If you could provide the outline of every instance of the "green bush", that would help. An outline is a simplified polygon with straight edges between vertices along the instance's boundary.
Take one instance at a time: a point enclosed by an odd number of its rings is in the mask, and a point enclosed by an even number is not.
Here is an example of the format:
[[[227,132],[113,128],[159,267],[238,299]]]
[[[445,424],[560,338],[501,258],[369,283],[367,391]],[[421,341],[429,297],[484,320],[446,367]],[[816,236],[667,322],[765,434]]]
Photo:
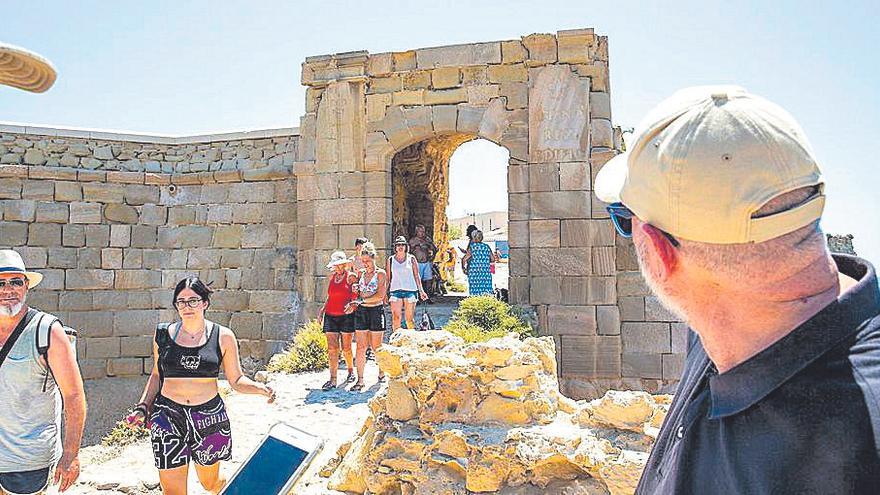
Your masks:
[[[488,295],[479,296],[469,297],[461,301],[449,322],[444,329],[463,338],[467,343],[487,341],[492,338],[503,336],[511,332],[517,333],[521,339],[536,335],[531,325],[521,319],[510,305]]]
[[[273,356],[266,369],[271,372],[297,373],[311,371],[318,371],[328,367],[328,349],[322,326],[317,320],[311,320],[300,328],[296,334],[293,341],[283,353]]]
[[[125,420],[120,420],[107,435],[102,438],[101,444],[108,447],[122,447],[136,442],[142,439],[149,438],[149,430],[143,427],[132,428],[126,425]]]
[[[448,291],[460,293],[467,292],[467,286],[461,282],[455,280],[445,281],[446,285]]]

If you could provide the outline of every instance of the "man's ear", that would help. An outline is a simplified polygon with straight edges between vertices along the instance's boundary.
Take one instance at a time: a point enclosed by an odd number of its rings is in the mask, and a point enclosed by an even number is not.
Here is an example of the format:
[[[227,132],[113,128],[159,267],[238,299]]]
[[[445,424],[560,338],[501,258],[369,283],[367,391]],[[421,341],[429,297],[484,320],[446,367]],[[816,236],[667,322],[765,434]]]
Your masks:
[[[645,246],[652,251],[653,258],[658,261],[652,269],[656,278],[660,280],[665,280],[677,269],[678,259],[678,253],[675,247],[667,236],[662,231],[651,225],[646,223],[638,223],[645,236],[646,241]]]

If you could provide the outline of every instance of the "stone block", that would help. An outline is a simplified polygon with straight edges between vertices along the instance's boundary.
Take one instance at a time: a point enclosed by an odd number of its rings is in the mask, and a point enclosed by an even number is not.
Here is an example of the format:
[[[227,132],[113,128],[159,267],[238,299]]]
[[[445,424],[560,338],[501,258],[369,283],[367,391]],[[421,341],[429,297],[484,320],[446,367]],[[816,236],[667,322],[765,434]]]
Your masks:
[[[531,247],[530,252],[530,269],[529,273],[533,276],[586,276],[591,275],[592,271],[589,248],[541,248]],[[533,238],[530,225],[530,243]]]
[[[124,203],[124,187],[119,184],[113,184],[97,182],[85,183],[82,185],[84,201],[90,202],[107,203]]]
[[[236,312],[231,315],[229,326],[235,333],[239,339],[260,339],[262,331],[262,318],[260,314],[243,312]]]
[[[394,71],[399,72],[415,69],[417,65],[417,56],[414,50],[402,52],[394,52],[392,56]]]
[[[548,309],[547,317],[549,326],[549,333],[553,335],[597,335],[597,318],[595,306],[567,306],[551,305]]]
[[[78,248],[77,253],[77,268],[84,269],[98,269],[101,265],[101,251],[99,247],[86,247],[84,248]]]
[[[433,117],[433,127],[435,132],[451,132],[455,131],[458,117],[457,108],[455,105],[437,105],[432,107]]]
[[[523,38],[522,43],[527,52],[527,57],[526,64],[530,66],[544,65],[549,63],[553,63],[557,61],[557,42],[555,37],[550,34],[533,34]]]
[[[511,64],[523,62],[527,58],[527,53],[522,43],[517,40],[512,41],[507,41],[501,42],[502,59],[502,63],[507,64]]]
[[[242,233],[243,229],[242,225],[217,225],[214,230],[212,246],[216,248],[240,248],[242,241]]]
[[[404,90],[411,90],[426,89],[430,87],[431,83],[431,71],[411,71],[402,75]]]
[[[251,311],[269,313],[286,313],[297,308],[298,301],[298,297],[296,293],[289,291],[264,290],[250,299],[249,304]]]
[[[528,70],[524,64],[518,63],[519,64],[499,65],[492,65],[488,67],[488,77],[490,82],[495,83],[522,82],[526,82],[528,79]]]
[[[107,204],[104,209],[104,216],[109,222],[127,224],[133,224],[138,223],[139,218],[137,210],[134,207],[122,204]]]
[[[248,307],[249,294],[247,292],[234,290],[220,290],[212,294],[211,299],[211,305],[212,309],[222,311],[245,311]]]
[[[564,190],[587,191],[591,190],[591,178],[589,162],[565,162],[559,164],[559,189]]]
[[[28,246],[57,246],[61,245],[61,225],[57,224],[46,224],[34,223],[29,225],[28,232]]]
[[[121,355],[132,357],[150,357],[152,353],[153,336],[133,336],[131,337],[123,337],[120,339]]]
[[[261,223],[263,218],[264,210],[264,205],[259,203],[255,203],[253,204],[239,204],[233,205],[232,218],[233,223],[248,224]]]
[[[501,62],[501,45],[497,43],[464,44],[421,49],[416,51],[417,68],[424,69],[451,66],[455,67],[471,65],[496,64]]]
[[[590,55],[589,51],[596,41],[595,36],[592,29],[563,30],[557,33],[558,55],[558,59],[560,63],[576,64],[584,64],[590,61]]]
[[[367,64],[367,74],[371,76],[380,76],[390,74],[393,70],[393,60],[392,53],[382,53],[378,54],[370,54]]]
[[[671,342],[670,325],[666,323],[638,322],[623,322],[621,332],[624,352],[631,353],[654,353],[658,354],[671,352]]]
[[[672,353],[679,354],[686,354],[687,352],[688,337],[690,332],[689,328],[686,323],[679,322],[671,323],[671,345]]]
[[[62,245],[73,247],[81,247],[85,246],[85,228],[81,225],[64,225],[62,228]],[[17,225],[23,225],[22,223]]]
[[[530,194],[526,193],[510,193],[508,197],[509,221],[525,220],[529,220],[531,215],[530,205],[531,207]]]
[[[113,313],[109,311],[104,310],[100,311],[71,311],[65,321],[67,325],[78,330],[81,337],[90,342],[93,337],[109,337],[113,335]]]
[[[553,163],[535,163],[529,165],[529,183],[531,192],[536,192],[559,191],[559,169],[557,164]]]
[[[615,304],[617,299],[615,287],[615,277],[588,277],[580,276],[578,277],[566,277],[562,279],[562,303],[568,305],[606,305]]]
[[[616,274],[615,259],[615,247],[603,246],[601,247],[595,247],[591,248],[593,273],[596,275],[605,276],[612,276]]]
[[[92,291],[64,291],[59,294],[59,304],[58,309],[61,311],[71,311],[75,312],[86,311],[91,311],[95,309],[104,309],[102,308],[96,308],[93,302],[93,298]]]
[[[30,180],[24,182],[21,192],[21,197],[24,199],[29,199],[47,201],[52,201],[54,198],[54,184],[49,181],[34,181]]]
[[[36,206],[35,216],[36,222],[43,223],[53,223],[66,224],[69,220],[69,210],[68,205],[62,203],[46,202],[39,202]]]
[[[20,254],[24,262],[25,266],[29,269],[38,269],[47,268],[48,250],[44,247],[16,247],[14,250]]]
[[[3,178],[0,182],[0,199],[22,199],[22,181],[19,179]]]
[[[530,189],[529,176],[531,167],[524,165],[514,165],[512,164],[508,166],[508,193],[528,193]]]
[[[143,249],[123,249],[123,259],[122,268],[127,269],[140,269],[144,268],[143,259]]]
[[[100,203],[86,202],[70,202],[70,223],[75,224],[97,224],[102,222],[102,206]]]
[[[200,248],[211,245],[213,238],[213,232],[214,228],[205,226],[182,226],[180,227],[158,227],[158,240],[157,245],[162,248]],[[133,245],[134,243],[134,230],[133,232]]]
[[[131,244],[131,225],[110,225],[110,236],[109,243],[110,247],[129,247]]]
[[[593,118],[591,121],[591,147],[599,147],[612,148],[614,147],[613,134],[613,129],[610,120],[606,119]]]
[[[500,96],[500,85],[496,84],[487,84],[483,85],[475,85],[464,88],[467,93],[467,102],[472,105],[483,106],[490,104],[492,100]],[[503,102],[498,102],[498,108],[501,121],[506,116],[503,110],[504,106]],[[488,137],[497,141],[497,137],[492,137]],[[500,130],[496,134],[500,135]],[[485,135],[481,131],[480,135]],[[487,116],[489,115],[487,111]]]
[[[368,93],[373,94],[390,93],[402,90],[403,88],[402,79],[399,75],[393,74],[386,77],[374,77],[369,79]]]
[[[619,335],[621,327],[621,317],[619,309],[617,306],[597,306],[597,319],[598,335]]]
[[[659,354],[625,352],[622,356],[622,373],[623,377],[643,378],[661,379],[663,377],[662,372],[662,356]]]
[[[388,93],[382,93],[380,94],[371,94],[366,96],[366,120],[368,123],[381,121],[385,116],[386,108],[392,104],[392,95]]]
[[[131,227],[131,246],[135,248],[153,248],[157,246],[158,238],[158,231],[159,227],[148,225],[135,225]],[[202,245],[203,246],[209,245],[207,243]],[[200,240],[205,240],[202,236]]]
[[[532,276],[530,279],[530,304],[558,304],[562,297],[562,281],[560,277],[538,277]]]
[[[141,207],[140,212],[140,224],[154,226],[165,225],[167,221],[167,208],[163,206],[147,204]]]
[[[6,200],[2,202],[3,208],[3,220],[10,221],[31,222],[35,221],[36,203],[34,200]]]
[[[603,246],[613,246],[615,242],[615,235],[614,228],[610,220],[599,220],[571,219],[571,220],[561,220],[561,245],[568,247]]]
[[[508,265],[510,274],[515,274],[519,276],[529,275],[529,249],[516,248],[512,247],[509,252],[509,261]]]
[[[434,89],[446,89],[456,87],[461,84],[461,75],[460,70],[456,67],[444,67],[431,70],[431,84]]]
[[[61,247],[49,247],[48,252],[48,266],[55,268],[77,268],[77,251],[75,248]]]
[[[590,206],[589,193],[582,191],[555,191],[553,192],[534,192],[530,193],[530,219],[557,219],[590,218]]]
[[[429,91],[425,91],[424,96],[424,104],[429,105],[441,105],[463,103],[468,102],[468,91],[464,88],[456,88],[458,89],[435,90]]]
[[[230,224],[233,220],[233,205],[212,205],[208,207],[206,221],[209,224]]]
[[[487,67],[461,67],[462,79],[462,84],[466,86],[471,85],[484,84],[488,83],[488,71]]]
[[[621,376],[620,338],[613,336],[594,336],[564,335],[560,337],[559,354],[559,375],[564,376],[581,376],[598,378],[602,377],[615,378]]]
[[[261,338],[265,340],[273,340],[286,342],[291,340],[294,336],[297,330],[296,319],[293,314],[264,314],[262,317],[263,322],[262,327],[262,333]]]
[[[595,119],[607,119],[610,123],[611,117],[611,112],[610,95],[606,92],[594,92],[596,91],[590,93],[590,105],[591,117]]]
[[[559,220],[533,220],[528,222],[528,233],[527,231],[528,246],[534,248],[558,248],[560,244],[559,224]]]
[[[637,271],[640,269],[637,256],[634,245],[631,240],[621,238],[621,240],[616,247],[616,268],[620,271]]]
[[[678,380],[681,378],[684,366],[685,354],[662,354],[662,378],[665,380]]]
[[[582,162],[589,158],[590,143],[589,104],[588,98],[589,84],[575,76],[567,67],[554,65],[532,70],[534,74],[530,79],[528,120],[529,130],[529,161],[535,163],[564,162]],[[563,109],[559,102],[564,100],[565,104]]]
[[[606,62],[595,61],[591,64],[579,64],[574,67],[579,76],[590,78],[590,87],[592,91],[601,92],[608,92],[608,67]]]
[[[506,108],[509,110],[526,109],[528,106],[528,85],[524,83],[501,83],[500,88],[500,92],[502,96],[506,97]]]
[[[277,227],[274,225],[245,225],[242,233],[241,244],[241,248],[250,248],[273,247],[277,239]]]
[[[160,271],[156,270],[117,270],[115,280],[115,289],[141,289],[162,288],[162,275]]]
[[[117,358],[120,356],[121,346],[121,340],[117,337],[89,337],[87,340],[87,347],[86,356],[90,359],[96,359]]]
[[[27,244],[28,223],[12,222],[0,222],[0,238],[5,247],[21,246]]]
[[[198,270],[203,270],[219,268],[222,254],[220,249],[194,249],[188,251],[187,269]]]
[[[82,188],[80,184],[75,182],[68,182],[64,181],[55,183],[54,198],[56,201],[71,202],[78,201],[82,201]]]
[[[638,322],[645,321],[645,298],[642,296],[621,296],[618,301],[618,305],[620,309],[621,318],[625,321],[633,321]]]
[[[114,313],[113,334],[116,337],[145,336],[150,336],[155,334],[156,327],[159,321],[159,313],[154,310],[123,310]]]

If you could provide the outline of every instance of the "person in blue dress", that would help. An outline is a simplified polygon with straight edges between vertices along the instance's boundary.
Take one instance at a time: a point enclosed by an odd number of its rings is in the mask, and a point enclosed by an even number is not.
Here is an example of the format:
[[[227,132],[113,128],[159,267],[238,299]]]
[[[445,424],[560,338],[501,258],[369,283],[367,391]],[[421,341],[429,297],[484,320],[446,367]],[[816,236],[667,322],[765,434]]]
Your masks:
[[[489,246],[483,243],[483,233],[477,229],[471,236],[472,241],[469,246],[467,253],[462,260],[463,266],[467,266],[467,271],[470,296],[493,294],[494,290],[490,265],[492,261],[492,252]]]

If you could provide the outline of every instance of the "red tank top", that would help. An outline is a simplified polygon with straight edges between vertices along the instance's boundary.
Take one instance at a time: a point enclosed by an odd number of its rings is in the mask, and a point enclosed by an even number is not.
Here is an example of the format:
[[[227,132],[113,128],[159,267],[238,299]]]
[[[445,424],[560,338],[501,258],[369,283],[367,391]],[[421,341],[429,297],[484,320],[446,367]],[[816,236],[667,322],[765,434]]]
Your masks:
[[[330,281],[328,289],[328,297],[325,308],[325,314],[333,316],[341,316],[345,314],[344,308],[353,298],[350,281],[347,272],[340,283],[334,282],[335,274],[330,274]]]

